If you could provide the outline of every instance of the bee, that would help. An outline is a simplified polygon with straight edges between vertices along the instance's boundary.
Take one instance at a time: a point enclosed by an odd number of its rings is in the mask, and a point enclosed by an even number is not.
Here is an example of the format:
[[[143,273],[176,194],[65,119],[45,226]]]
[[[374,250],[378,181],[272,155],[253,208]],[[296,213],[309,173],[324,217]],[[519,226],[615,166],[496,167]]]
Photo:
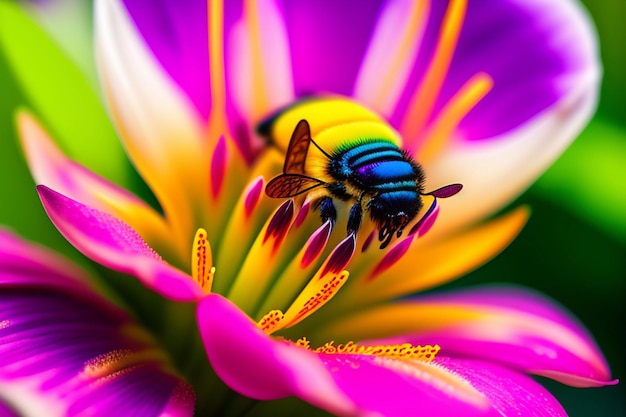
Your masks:
[[[319,210],[322,222],[330,221],[333,226],[338,218],[334,200],[352,202],[347,221],[347,234],[355,233],[360,229],[364,211],[377,227],[381,250],[387,247],[394,235],[400,238],[405,227],[415,219],[423,206],[422,196],[431,195],[435,197],[429,212],[433,209],[437,197],[443,198],[453,196],[463,187],[459,184],[452,184],[428,193],[424,192],[425,173],[423,169],[406,151],[401,149],[402,140],[398,132],[376,113],[351,100],[341,97],[312,97],[303,99],[271,116],[258,126],[257,131],[277,147],[286,151],[283,172],[268,182],[265,191],[270,198],[290,198],[306,194]]]

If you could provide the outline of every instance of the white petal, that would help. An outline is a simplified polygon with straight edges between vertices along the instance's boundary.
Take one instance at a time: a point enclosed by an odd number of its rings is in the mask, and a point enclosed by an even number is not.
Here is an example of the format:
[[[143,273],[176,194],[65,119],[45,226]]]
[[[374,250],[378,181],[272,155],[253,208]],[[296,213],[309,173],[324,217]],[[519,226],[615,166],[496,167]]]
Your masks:
[[[96,47],[97,61],[111,113],[126,148],[138,170],[155,193],[173,227],[181,245],[188,244],[187,239],[191,234],[193,206],[206,206],[203,200],[208,190],[208,156],[203,141],[202,125],[200,118],[190,100],[163,70],[134,26],[128,13],[118,0],[102,0],[96,2]],[[200,198],[201,202],[193,201]]]

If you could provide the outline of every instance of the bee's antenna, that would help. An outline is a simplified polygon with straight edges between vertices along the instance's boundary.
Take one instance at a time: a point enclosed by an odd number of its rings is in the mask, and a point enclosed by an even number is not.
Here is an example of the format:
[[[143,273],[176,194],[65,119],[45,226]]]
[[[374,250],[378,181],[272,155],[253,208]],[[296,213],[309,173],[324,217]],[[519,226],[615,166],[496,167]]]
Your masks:
[[[313,145],[321,152],[330,160],[332,160],[332,156],[330,155],[325,151],[311,138],[310,140]]]
[[[461,191],[463,187],[463,185],[459,183],[453,183],[455,184],[450,184],[432,191],[427,193],[419,193],[424,196],[429,195],[433,196],[436,198],[447,198],[451,197],[455,195]]]

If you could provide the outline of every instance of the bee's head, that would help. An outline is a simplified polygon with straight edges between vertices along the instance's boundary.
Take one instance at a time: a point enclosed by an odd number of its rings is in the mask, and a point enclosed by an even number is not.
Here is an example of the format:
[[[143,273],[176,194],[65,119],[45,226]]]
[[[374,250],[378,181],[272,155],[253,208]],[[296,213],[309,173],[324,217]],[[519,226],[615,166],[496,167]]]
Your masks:
[[[401,236],[403,230],[417,215],[423,204],[419,193],[411,191],[390,191],[373,196],[368,203],[368,208],[371,218],[376,224],[379,230],[379,240],[381,244],[380,248],[383,249],[389,244],[394,235],[397,237]]]

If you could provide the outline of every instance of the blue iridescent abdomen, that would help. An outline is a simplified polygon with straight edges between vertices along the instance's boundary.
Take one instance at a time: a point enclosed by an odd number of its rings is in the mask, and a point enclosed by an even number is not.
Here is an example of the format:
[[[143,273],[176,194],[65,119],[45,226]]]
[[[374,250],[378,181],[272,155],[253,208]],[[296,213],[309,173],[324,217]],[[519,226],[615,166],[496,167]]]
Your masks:
[[[412,194],[414,199],[418,193],[417,183],[420,178],[421,172],[412,160],[394,144],[386,141],[371,141],[346,148],[335,153],[329,166],[329,174],[339,181],[348,181],[357,188],[369,194],[398,193],[398,198],[406,198],[408,193]]]

